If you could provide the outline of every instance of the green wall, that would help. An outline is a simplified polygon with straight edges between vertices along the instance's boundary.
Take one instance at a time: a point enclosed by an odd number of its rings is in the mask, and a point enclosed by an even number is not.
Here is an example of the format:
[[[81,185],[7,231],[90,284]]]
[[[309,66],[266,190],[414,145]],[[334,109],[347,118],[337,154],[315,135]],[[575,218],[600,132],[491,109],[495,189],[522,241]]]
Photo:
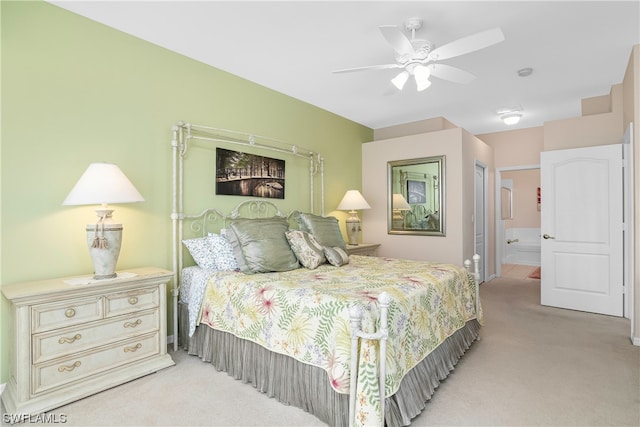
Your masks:
[[[6,284],[38,279],[88,274],[92,269],[85,242],[84,225],[95,220],[94,206],[63,207],[61,203],[90,162],[103,161],[117,163],[146,199],[145,203],[116,206],[115,216],[125,227],[123,244],[118,269],[149,265],[171,269],[171,148],[171,127],[180,120],[263,135],[287,141],[322,153],[326,160],[326,212],[331,213],[347,189],[361,187],[361,143],[374,139],[372,130],[318,108],[156,46],[44,2],[23,2],[1,1],[2,70],[1,191],[1,283]],[[225,210],[243,199],[235,197],[215,196],[208,168],[194,185],[206,204]],[[2,383],[8,379],[8,303],[3,296],[1,338]],[[306,206],[308,202],[305,188],[287,192],[286,206]]]

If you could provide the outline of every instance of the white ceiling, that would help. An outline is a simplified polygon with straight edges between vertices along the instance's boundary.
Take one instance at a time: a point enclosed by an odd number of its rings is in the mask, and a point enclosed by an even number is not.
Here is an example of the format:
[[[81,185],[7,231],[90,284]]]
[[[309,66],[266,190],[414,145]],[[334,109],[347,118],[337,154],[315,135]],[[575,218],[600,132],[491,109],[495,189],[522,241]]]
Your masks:
[[[444,1],[440,2],[356,1],[279,1],[50,1],[54,4],[94,20],[332,112],[374,129],[435,117],[443,117],[475,134],[538,126],[549,120],[579,116],[581,99],[608,94],[611,86],[622,81],[633,45],[640,43],[640,1],[615,1],[526,2],[522,1]],[[399,70],[380,70],[334,75],[333,70],[395,62],[393,51],[377,29],[381,25],[401,25],[410,17],[421,17],[425,24],[415,35],[430,40],[438,46],[486,29],[501,27],[506,39],[503,43],[443,62],[475,74],[478,78],[466,86],[434,78],[431,88],[417,93],[411,80],[400,93],[389,83]],[[522,105],[524,117],[518,125],[506,127],[495,112],[499,107]],[[531,67],[535,70],[529,78],[517,77],[517,69]]]

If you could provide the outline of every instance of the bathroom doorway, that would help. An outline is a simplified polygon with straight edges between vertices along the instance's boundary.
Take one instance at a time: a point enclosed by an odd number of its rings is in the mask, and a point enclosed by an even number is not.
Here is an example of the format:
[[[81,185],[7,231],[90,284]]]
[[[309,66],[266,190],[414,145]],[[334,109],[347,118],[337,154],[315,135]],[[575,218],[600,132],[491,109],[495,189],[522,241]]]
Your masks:
[[[527,165],[501,168],[496,170],[496,212],[502,213],[496,216],[496,276],[503,276],[536,279],[540,272],[540,165]],[[511,197],[510,201],[501,200],[505,197]]]

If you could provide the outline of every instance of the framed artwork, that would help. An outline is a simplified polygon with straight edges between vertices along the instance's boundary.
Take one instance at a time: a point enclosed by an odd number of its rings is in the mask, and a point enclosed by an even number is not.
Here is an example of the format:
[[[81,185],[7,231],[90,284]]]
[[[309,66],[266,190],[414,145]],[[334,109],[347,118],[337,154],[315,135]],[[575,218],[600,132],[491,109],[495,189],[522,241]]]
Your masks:
[[[426,181],[407,180],[407,200],[409,204],[422,204],[426,203]]]
[[[285,160],[272,158],[220,148],[216,148],[216,195],[229,195],[284,199],[285,193]]]

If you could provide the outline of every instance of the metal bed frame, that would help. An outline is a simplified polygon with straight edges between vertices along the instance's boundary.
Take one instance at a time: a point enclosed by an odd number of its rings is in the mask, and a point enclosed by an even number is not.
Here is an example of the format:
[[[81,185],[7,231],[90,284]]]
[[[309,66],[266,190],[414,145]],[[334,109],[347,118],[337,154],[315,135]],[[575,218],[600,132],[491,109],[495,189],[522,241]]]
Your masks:
[[[191,232],[205,236],[209,230],[209,224],[216,223],[226,225],[226,222],[243,216],[245,211],[249,211],[249,217],[279,216],[288,218],[293,212],[286,216],[275,203],[264,200],[246,200],[235,206],[230,213],[226,214],[214,208],[208,208],[196,214],[185,214],[184,209],[184,162],[191,143],[195,141],[202,141],[208,144],[219,143],[253,147],[305,159],[309,162],[309,176],[310,212],[315,212],[315,181],[319,181],[320,207],[318,214],[323,215],[325,210],[324,201],[324,158],[318,153],[308,149],[270,138],[218,128],[179,122],[172,129],[172,138],[171,143],[173,158],[172,208],[173,262],[173,335],[174,351],[178,351],[178,301],[180,289],[180,273],[184,265],[182,242],[184,235],[184,221],[190,221]],[[364,333],[361,326],[362,314],[356,306],[350,310],[351,339],[352,354],[349,398],[349,425],[353,427],[355,418],[358,353],[359,340],[379,340],[379,383],[381,407],[381,419],[384,420],[385,407],[386,341],[388,336],[387,315],[391,300],[389,295],[383,292],[378,298],[380,306],[380,329],[375,333]],[[473,262],[466,260],[463,265],[473,275],[476,285],[476,311],[479,312],[479,283],[480,259],[479,255],[474,255]]]

